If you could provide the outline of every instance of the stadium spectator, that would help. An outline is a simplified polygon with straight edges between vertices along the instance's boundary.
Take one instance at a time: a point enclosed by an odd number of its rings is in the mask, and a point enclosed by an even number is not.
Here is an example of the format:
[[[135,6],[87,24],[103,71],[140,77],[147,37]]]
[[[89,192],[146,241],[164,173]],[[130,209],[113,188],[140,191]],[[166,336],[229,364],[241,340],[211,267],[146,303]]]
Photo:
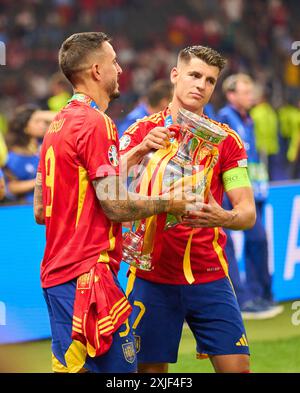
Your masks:
[[[46,225],[46,246],[41,268],[41,279],[50,319],[52,336],[53,370],[57,372],[135,372],[136,360],[133,335],[130,331],[119,333],[131,310],[129,303],[120,287],[116,276],[121,258],[122,230],[120,222],[147,217],[159,212],[169,212],[180,215],[185,213],[188,200],[176,200],[176,191],[173,199],[160,198],[155,200],[146,197],[132,200],[122,188],[123,179],[119,180],[118,151],[118,139],[116,127],[111,119],[104,113],[110,101],[119,96],[118,78],[122,71],[117,61],[115,52],[104,32],[75,33],[64,41],[59,52],[59,63],[62,71],[74,87],[74,94],[69,104],[57,114],[43,140],[40,163],[36,179],[34,198],[34,212],[37,223]]]
[[[250,111],[250,115],[254,123],[254,130],[257,150],[261,160],[264,162],[268,170],[270,180],[280,180],[284,179],[286,175],[278,160],[280,159],[279,152],[279,126],[278,117],[276,112],[268,101],[266,92],[265,92],[263,87],[257,84],[255,87],[254,102],[254,106]]]
[[[226,241],[226,237],[221,227],[245,229],[254,224],[255,216],[255,208],[252,190],[245,166],[246,153],[238,134],[226,127],[227,137],[219,146],[219,159],[213,171],[211,186],[211,193],[201,212],[194,212],[197,216],[165,231],[161,240],[161,254],[154,260],[155,268],[150,273],[132,267],[127,289],[131,303],[137,305],[130,317],[139,347],[138,360],[140,372],[167,372],[169,363],[176,362],[182,327],[185,319],[192,331],[197,343],[198,358],[208,355],[217,372],[249,372],[249,349],[241,315],[235,295],[229,279],[227,262],[223,251]],[[177,64],[171,71],[170,77],[174,88],[171,104],[164,110],[135,123],[125,132],[121,140],[123,159],[127,161],[129,167],[138,163],[149,150],[164,147],[164,140],[168,134],[167,125],[176,120],[180,107],[201,115],[214,90],[219,75],[225,64],[224,58],[217,52],[208,47],[192,46],[180,51]],[[228,194],[234,208],[226,212],[221,206],[224,189]],[[231,177],[236,178],[234,182],[230,181]],[[191,237],[193,227],[194,233]]]
[[[0,169],[0,200],[2,200],[4,198],[5,194],[5,184],[4,177],[1,167]]]
[[[272,282],[268,266],[268,248],[267,237],[263,222],[263,210],[268,194],[268,176],[266,168],[259,158],[256,147],[253,121],[249,113],[250,108],[253,106],[254,92],[254,84],[251,78],[246,74],[235,74],[227,77],[223,83],[223,90],[228,103],[219,111],[218,116],[220,121],[227,124],[238,133],[243,141],[248,157],[248,170],[254,192],[255,203],[256,207],[256,223],[252,228],[244,231],[245,241],[245,260],[246,282],[249,292],[249,299],[238,298],[241,294],[237,291],[237,295],[244,318],[267,318],[276,316],[283,311],[283,306],[274,304],[272,292]],[[228,241],[226,248],[226,253],[230,261],[235,261],[233,243]],[[234,284],[237,290],[239,278],[237,269],[231,269],[231,277]],[[230,207],[230,202],[228,207],[225,199],[225,208]],[[228,237],[230,235],[227,230]]]
[[[39,145],[54,115],[51,111],[43,111],[33,105],[25,105],[17,108],[14,115],[9,124],[9,130],[7,134],[8,155],[4,170],[7,186],[7,201],[13,201],[33,203],[33,193],[37,168],[39,159]]]
[[[170,101],[172,96],[172,86],[168,80],[159,80],[152,83],[149,88],[147,93],[144,98],[141,98],[139,104],[119,123],[118,128],[119,136],[122,136],[125,130],[127,130],[135,121],[144,117],[160,111],[166,107]]]
[[[233,73],[243,70],[247,72],[253,72],[256,81],[259,75],[265,75],[272,88],[272,104],[275,99],[280,102],[284,86],[297,92],[299,88],[299,71],[296,66],[292,71],[282,60],[291,58],[291,43],[297,40],[299,9],[297,0],[263,2],[259,0],[248,2],[242,0],[202,1],[190,0],[184,3],[167,0],[145,2],[128,0],[109,2],[90,0],[77,2],[65,0],[52,2],[30,1],[30,7],[24,7],[23,3],[2,2],[0,7],[1,37],[7,48],[7,67],[5,73],[0,73],[0,81],[4,98],[11,97],[15,106],[28,102],[36,102],[41,88],[31,89],[32,80],[39,74],[39,79],[47,81],[57,69],[56,58],[56,51],[65,34],[71,29],[78,30],[96,29],[99,24],[118,37],[129,41],[128,52],[135,52],[134,61],[130,66],[130,85],[123,95],[131,95],[138,81],[143,89],[139,89],[140,95],[144,93],[145,82],[144,67],[140,67],[140,58],[145,56],[145,46],[147,46],[147,58],[149,69],[153,70],[153,63],[157,63],[157,57],[153,56],[152,43],[158,41],[173,55],[179,46],[192,44],[199,41],[229,54],[228,72]],[[171,62],[168,62],[159,70],[159,76],[156,69],[146,79],[147,84],[156,79],[167,77],[169,70],[167,65]],[[124,112],[128,113],[132,105],[132,100],[124,101]],[[153,20],[150,27],[144,20]],[[38,81],[37,86],[43,86]]]
[[[281,136],[281,148],[285,154],[282,158],[282,162],[287,165],[284,166],[289,169],[289,178],[295,179],[299,179],[300,175],[300,171],[299,167],[300,163],[300,158],[299,154],[300,150],[300,99],[297,104],[296,99],[290,98],[287,102],[278,109],[278,114],[280,126]]]
[[[7,157],[7,147],[3,136],[1,130],[0,132],[0,167],[1,167],[6,163]]]
[[[211,103],[207,103],[209,104],[206,104],[204,108],[204,112],[203,113],[208,117],[211,119],[216,119],[216,115],[215,112],[214,107]]]
[[[55,73],[50,80],[50,91],[52,95],[48,98],[47,103],[49,110],[57,112],[63,108],[71,97],[71,88],[70,84],[66,79],[61,73]]]

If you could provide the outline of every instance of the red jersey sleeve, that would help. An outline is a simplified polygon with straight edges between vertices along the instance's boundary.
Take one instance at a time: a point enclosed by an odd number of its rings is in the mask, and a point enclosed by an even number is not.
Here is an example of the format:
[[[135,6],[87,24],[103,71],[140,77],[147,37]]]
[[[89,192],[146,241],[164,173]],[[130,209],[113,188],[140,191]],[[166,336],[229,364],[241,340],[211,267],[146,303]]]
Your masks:
[[[116,129],[115,125],[109,117],[104,114],[96,112],[89,116],[88,116],[84,125],[84,130],[78,138],[77,141],[77,153],[83,167],[87,170],[90,180],[110,175],[119,175],[119,148]]]
[[[132,149],[134,147],[140,144],[151,129],[155,127],[155,125],[149,128],[146,122],[140,122],[138,121],[128,128],[120,139],[120,155],[122,155],[126,153]]]
[[[220,167],[222,173],[238,166],[243,167],[247,167],[247,155],[242,141],[238,134],[232,130],[225,130],[229,133],[227,137],[222,144],[222,154],[220,154]]]

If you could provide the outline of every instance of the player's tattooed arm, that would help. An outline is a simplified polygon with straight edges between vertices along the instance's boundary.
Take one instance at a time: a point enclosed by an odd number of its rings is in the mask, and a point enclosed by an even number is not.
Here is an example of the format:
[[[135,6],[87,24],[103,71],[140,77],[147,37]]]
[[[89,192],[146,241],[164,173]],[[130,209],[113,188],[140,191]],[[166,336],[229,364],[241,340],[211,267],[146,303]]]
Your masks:
[[[42,175],[39,171],[36,176],[36,179],[34,191],[34,213],[35,221],[39,224],[43,224],[46,222],[45,221],[42,196]]]
[[[154,199],[149,197],[128,192],[126,188],[122,183],[121,179],[117,176],[109,176],[94,180],[93,183],[97,196],[102,208],[109,219],[116,222],[122,222],[131,221],[144,218],[166,212],[179,216],[185,213],[188,208],[190,208],[194,201],[193,197],[179,199],[169,198],[166,195],[158,197]]]

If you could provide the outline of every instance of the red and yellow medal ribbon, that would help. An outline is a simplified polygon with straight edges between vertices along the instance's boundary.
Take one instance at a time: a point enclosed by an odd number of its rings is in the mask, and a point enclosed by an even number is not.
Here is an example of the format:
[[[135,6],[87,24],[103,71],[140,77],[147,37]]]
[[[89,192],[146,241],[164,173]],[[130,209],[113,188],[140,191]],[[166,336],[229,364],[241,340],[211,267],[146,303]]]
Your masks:
[[[166,149],[160,149],[155,152],[149,161],[146,167],[143,175],[141,180],[140,189],[139,193],[143,195],[148,195],[149,186],[152,181],[153,177],[155,173],[155,178],[152,186],[150,192],[150,196],[156,196],[160,194],[162,190],[163,178],[166,166],[170,160],[176,153],[178,149],[178,143],[175,139],[175,141],[169,145]],[[153,252],[154,239],[156,231],[157,216],[151,216],[146,219],[145,226],[145,231],[143,249],[142,254],[147,254]]]
[[[212,169],[218,156],[218,148],[214,148],[210,151],[210,155],[206,161],[205,165],[204,170],[193,175],[192,181],[195,185],[202,180],[205,175],[206,177],[206,185],[204,193],[204,200],[207,199],[208,194],[210,187],[213,172]],[[192,271],[191,266],[190,256],[192,240],[193,236],[195,232],[195,229],[192,229],[190,233],[189,237],[184,254],[183,261],[183,269],[184,275],[188,283],[191,284],[195,281]]]

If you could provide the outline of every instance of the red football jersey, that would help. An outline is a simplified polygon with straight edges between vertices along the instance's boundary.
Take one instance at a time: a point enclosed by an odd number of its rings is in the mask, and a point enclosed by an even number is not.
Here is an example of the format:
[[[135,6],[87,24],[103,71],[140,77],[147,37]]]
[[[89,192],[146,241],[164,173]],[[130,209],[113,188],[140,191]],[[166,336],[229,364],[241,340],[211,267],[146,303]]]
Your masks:
[[[154,268],[151,272],[147,272],[137,269],[136,274],[137,276],[150,281],[172,284],[203,283],[219,279],[228,274],[228,265],[224,250],[226,242],[226,236],[222,228],[195,228],[190,251],[190,259],[189,263],[184,262],[184,256],[186,248],[192,229],[179,224],[176,226],[164,231],[162,238],[162,250],[158,261],[154,261]],[[224,125],[217,123],[224,128],[228,135],[224,141],[218,146],[219,154],[219,158],[213,170],[211,186],[211,191],[217,202],[221,205],[224,191],[222,176],[223,172],[238,166],[239,164],[244,165],[247,157],[243,144],[238,134]],[[164,126],[165,119],[168,114],[168,109],[144,118],[138,121],[127,130],[120,141],[120,154],[124,154],[140,143],[150,130],[157,126]]]
[[[45,217],[46,233],[46,246],[41,267],[41,273],[42,287],[46,288],[66,282],[90,270],[97,261],[110,263],[114,270],[118,270],[121,257],[121,238],[122,234],[121,225],[113,223],[107,218],[102,209],[92,184],[92,180],[109,174],[118,176],[118,154],[119,144],[115,125],[109,117],[99,110],[91,107],[86,103],[73,100],[59,112],[50,126],[44,138],[41,150],[39,169],[42,175],[43,204]]]

